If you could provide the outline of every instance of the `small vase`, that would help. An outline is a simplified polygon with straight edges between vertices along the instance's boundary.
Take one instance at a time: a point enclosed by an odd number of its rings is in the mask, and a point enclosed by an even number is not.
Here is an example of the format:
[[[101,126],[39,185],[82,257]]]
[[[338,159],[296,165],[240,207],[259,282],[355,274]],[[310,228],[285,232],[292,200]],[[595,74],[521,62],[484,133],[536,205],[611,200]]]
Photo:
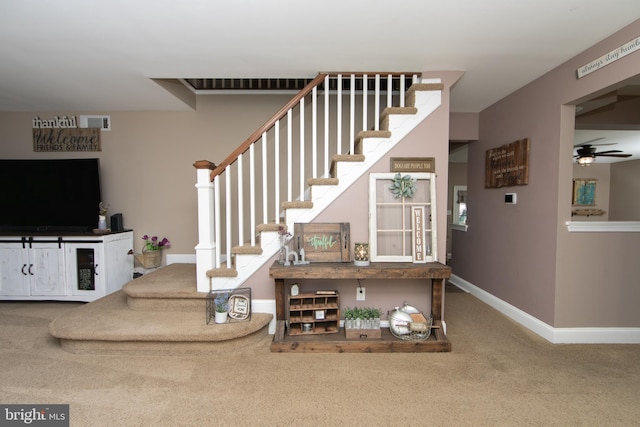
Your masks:
[[[281,245],[279,252],[278,258],[278,262],[281,264],[285,264],[286,260],[286,249],[284,245]]]
[[[102,215],[99,215],[98,225],[98,229],[101,230],[106,230],[107,228],[106,220],[106,216]]]
[[[214,319],[216,324],[222,324],[227,322],[228,312],[224,311],[226,312],[215,312],[215,316]]]

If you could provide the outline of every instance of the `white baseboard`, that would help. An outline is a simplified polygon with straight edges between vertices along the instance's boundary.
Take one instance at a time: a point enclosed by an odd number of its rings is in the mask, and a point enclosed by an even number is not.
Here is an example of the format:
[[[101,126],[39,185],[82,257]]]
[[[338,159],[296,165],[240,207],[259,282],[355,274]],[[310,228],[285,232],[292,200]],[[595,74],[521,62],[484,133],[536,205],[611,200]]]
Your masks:
[[[469,282],[453,274],[449,281],[456,286],[469,293],[485,303],[553,344],[640,344],[640,328],[633,328],[617,327],[613,328],[597,327],[571,328],[555,328],[483,290]]]
[[[268,299],[252,299],[251,303],[252,307],[252,312],[259,313],[269,313],[273,315],[273,319],[271,321],[269,325],[269,334],[275,334],[276,328],[276,301]]]
[[[196,255],[194,254],[167,254],[166,257],[166,264],[168,265],[172,264],[177,263],[196,264]]]

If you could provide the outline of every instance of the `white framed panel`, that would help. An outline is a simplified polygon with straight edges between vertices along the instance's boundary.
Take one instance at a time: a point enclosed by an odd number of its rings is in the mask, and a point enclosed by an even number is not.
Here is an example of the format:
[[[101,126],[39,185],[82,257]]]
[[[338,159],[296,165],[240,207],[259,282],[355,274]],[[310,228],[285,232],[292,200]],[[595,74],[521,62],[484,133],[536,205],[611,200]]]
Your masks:
[[[409,174],[415,181],[415,191],[412,197],[408,198],[403,196],[396,198],[391,190],[395,173],[372,173],[369,177],[369,239],[372,262],[413,262],[414,258],[413,247],[413,230],[412,207],[424,207],[424,262],[430,262],[437,261],[436,210],[435,202],[436,198],[435,173],[417,173]]]

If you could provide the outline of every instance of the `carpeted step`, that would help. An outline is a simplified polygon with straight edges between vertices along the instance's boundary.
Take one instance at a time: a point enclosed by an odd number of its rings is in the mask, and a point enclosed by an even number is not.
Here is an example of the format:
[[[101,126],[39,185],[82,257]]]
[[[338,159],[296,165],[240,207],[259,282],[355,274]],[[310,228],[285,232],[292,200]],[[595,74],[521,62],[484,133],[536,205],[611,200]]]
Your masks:
[[[389,115],[412,115],[417,114],[418,110],[414,107],[388,107],[384,109],[381,115],[380,124],[380,129],[384,130],[388,130],[389,126]]]
[[[313,202],[311,201],[287,201],[281,203],[282,208],[286,210],[287,209],[312,209],[313,207]]]
[[[130,310],[127,303],[127,297],[123,291],[118,291],[112,294],[76,308],[59,317],[50,323],[49,330],[52,335],[60,340],[62,348],[66,351],[78,354],[159,354],[163,355],[182,354],[207,354],[219,352],[241,351],[251,346],[263,345],[265,340],[269,340],[268,327],[273,315],[265,313],[252,313],[250,321],[222,324],[207,324],[204,299],[199,312],[138,311]]]
[[[337,173],[338,164],[341,162],[361,162],[365,161],[365,156],[361,154],[340,154],[332,156],[332,163],[330,169],[330,175],[337,178],[338,171]]]
[[[355,143],[354,150],[356,154],[363,154],[363,141],[368,138],[390,138],[392,134],[387,130],[368,130],[364,131],[360,131],[357,136]]]
[[[415,106],[415,96],[416,92],[421,91],[441,91],[444,89],[444,85],[441,83],[416,83],[411,86],[407,91],[405,104],[408,106]]]

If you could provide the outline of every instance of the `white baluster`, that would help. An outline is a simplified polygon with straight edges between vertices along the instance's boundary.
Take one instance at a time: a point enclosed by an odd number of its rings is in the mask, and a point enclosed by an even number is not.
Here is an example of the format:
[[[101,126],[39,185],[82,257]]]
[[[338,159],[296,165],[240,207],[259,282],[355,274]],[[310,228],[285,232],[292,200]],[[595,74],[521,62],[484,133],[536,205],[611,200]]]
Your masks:
[[[318,159],[317,150],[317,87],[312,88],[312,178],[317,178],[317,163]]]
[[[350,82],[350,111],[349,116],[350,120],[349,133],[349,153],[353,155],[354,154],[355,132],[355,75],[351,73]]]
[[[236,162],[237,164],[238,177],[237,182],[237,191],[238,227],[238,240],[240,246],[244,244],[244,200],[243,190],[244,186],[243,165],[243,156],[241,153],[238,157]]]
[[[225,230],[226,250],[226,262],[227,268],[231,268],[231,249],[232,245],[231,234],[231,225],[232,221],[231,216],[231,169],[229,165],[225,169],[225,194],[226,198],[225,202],[226,206],[225,215],[225,220],[226,226]]]
[[[336,115],[337,119],[337,127],[336,150],[336,154],[342,154],[342,148],[341,150],[342,144],[342,75],[338,73],[337,80],[337,111]]]
[[[368,85],[368,78],[367,74],[364,74],[363,77],[362,108],[362,131],[366,131],[368,127],[367,107]]]
[[[249,152],[250,156],[250,221],[250,242],[251,246],[256,246],[256,233],[254,232],[256,229],[256,216],[255,193],[255,150],[254,148],[255,144],[251,144]],[[263,145],[266,149],[266,141],[264,141]],[[264,156],[264,148],[263,150],[263,158]],[[264,159],[263,162],[264,165]]]
[[[329,176],[329,76],[327,75],[324,81],[324,176],[327,177]]]
[[[275,222],[278,223],[280,222],[280,158],[280,122],[278,119],[275,124],[274,135],[274,202],[274,214]]]
[[[380,75],[376,73],[375,78],[374,104],[375,105],[374,114],[374,130],[379,131],[380,105]]]
[[[305,200],[304,189],[305,191],[305,136],[304,134],[305,128],[304,124],[305,120],[305,115],[304,98],[302,98],[299,103],[299,126],[300,130],[299,143],[299,158],[300,180],[299,184],[300,192],[300,201]]]
[[[287,201],[293,201],[292,190],[292,128],[292,110],[290,109],[287,113]]]
[[[267,149],[268,145],[267,140],[267,133],[263,131],[262,140],[262,192],[263,224],[266,224],[268,221],[268,198],[267,165]],[[255,234],[253,227],[252,231],[252,235]]]
[[[403,73],[400,77],[400,107],[405,107],[405,76]]]
[[[387,108],[392,107],[393,105],[392,101],[392,97],[393,91],[392,92],[393,84],[393,78],[391,74],[390,73],[387,77]]]
[[[220,200],[220,184],[219,182],[222,176],[221,174],[215,178],[214,183],[214,226],[215,230],[214,234],[215,250],[215,268],[221,268],[221,241],[222,237],[221,232],[221,223]]]

